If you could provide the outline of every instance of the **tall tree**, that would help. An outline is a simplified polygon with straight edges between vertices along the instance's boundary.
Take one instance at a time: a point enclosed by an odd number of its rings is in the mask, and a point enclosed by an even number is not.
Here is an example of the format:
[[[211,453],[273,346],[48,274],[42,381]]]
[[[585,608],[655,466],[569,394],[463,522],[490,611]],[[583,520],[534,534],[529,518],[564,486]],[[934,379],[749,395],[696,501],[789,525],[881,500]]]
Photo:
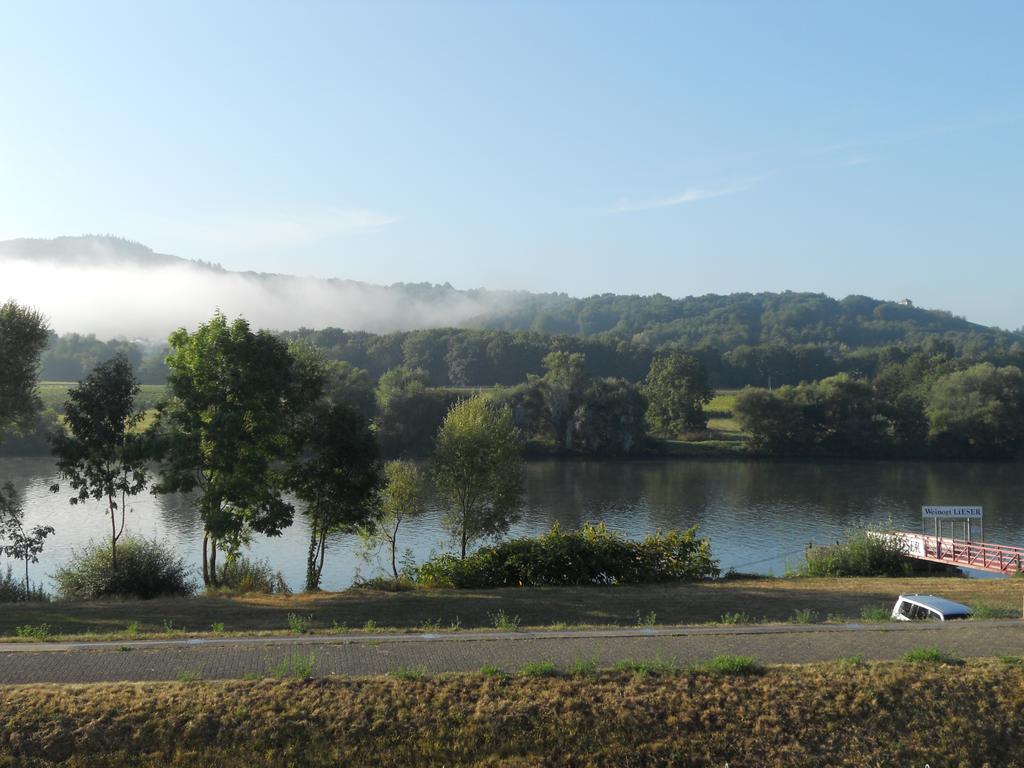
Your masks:
[[[0,306],[0,441],[6,431],[29,429],[41,406],[37,390],[37,376],[40,358],[48,339],[48,327],[45,319],[39,312],[22,306],[12,301],[8,301]]]
[[[350,533],[373,528],[378,514],[379,493],[383,480],[376,438],[366,419],[354,409],[344,404],[335,404],[313,410],[301,429],[299,438],[303,446],[303,455],[293,462],[288,472],[288,484],[298,498],[304,502],[303,513],[310,525],[310,541],[307,560],[306,591],[319,590],[324,566],[328,536],[334,533]]]
[[[437,435],[437,445],[432,468],[436,487],[449,506],[444,525],[454,540],[459,544],[462,558],[466,556],[468,547],[478,539],[503,534],[518,517],[523,485],[524,466],[520,456],[521,448],[520,434],[507,407],[497,407],[483,394],[452,405]]]
[[[544,357],[543,363],[546,370],[544,376],[537,380],[537,386],[542,399],[544,417],[554,431],[555,439],[560,442],[565,450],[571,450],[573,445],[573,420],[577,410],[583,403],[590,378],[585,369],[585,354],[556,351],[548,354]]]
[[[712,400],[714,393],[708,384],[704,368],[694,356],[677,351],[672,351],[653,360],[642,390],[648,401],[647,417],[654,432],[670,436],[677,436],[688,430],[707,429],[707,419],[702,407]]]
[[[371,547],[382,545],[387,548],[393,576],[398,579],[398,536],[402,524],[423,514],[426,510],[427,492],[427,482],[424,473],[412,462],[405,460],[395,460],[387,463],[384,469],[386,481],[381,493],[380,508],[380,516],[375,529],[364,530],[364,538]]]
[[[447,409],[448,397],[443,393],[429,389],[429,377],[423,369],[412,369],[401,366],[389,370],[381,376],[376,392],[377,408],[376,422],[382,447],[387,455],[400,455],[404,453],[421,454],[428,452],[433,437]]]
[[[160,479],[156,492],[191,492],[204,526],[202,562],[204,585],[217,586],[217,546],[234,551],[248,531],[277,536],[292,522],[294,509],[282,496],[284,482],[277,463],[293,456],[292,428],[296,414],[307,400],[306,377],[294,375],[292,358],[284,342],[267,331],[253,332],[241,317],[231,322],[220,312],[191,334],[181,328],[169,337],[168,398],[160,407],[155,428],[161,451]]]
[[[111,525],[112,568],[117,569],[117,543],[123,533],[128,498],[143,491],[148,482],[146,439],[135,430],[144,415],[134,407],[139,388],[130,364],[124,356],[118,355],[98,365],[75,387],[69,391],[64,414],[66,430],[58,430],[51,437],[52,450],[57,459],[59,478],[67,480],[74,493],[68,500],[73,506],[91,499],[105,501]],[[50,486],[53,492],[60,492],[60,483]]]
[[[31,599],[31,588],[29,578],[29,564],[38,562],[38,556],[43,550],[45,539],[55,531],[52,526],[37,525],[28,530],[24,524],[24,511],[14,487],[11,483],[6,483],[0,489],[0,539],[10,542],[2,547],[5,554],[24,563],[25,581],[25,601]]]

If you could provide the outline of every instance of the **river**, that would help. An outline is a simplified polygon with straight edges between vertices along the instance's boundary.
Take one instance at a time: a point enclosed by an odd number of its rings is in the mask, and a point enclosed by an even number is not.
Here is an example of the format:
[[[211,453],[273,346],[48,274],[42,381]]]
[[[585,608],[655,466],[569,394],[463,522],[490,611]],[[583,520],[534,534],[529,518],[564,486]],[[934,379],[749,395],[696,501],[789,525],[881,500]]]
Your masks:
[[[652,460],[648,461],[541,461],[528,463],[522,519],[509,532],[513,537],[545,532],[555,521],[570,529],[586,521],[603,522],[630,537],[640,537],[654,530],[698,526],[700,535],[708,537],[723,568],[780,576],[802,560],[802,549],[808,542],[829,543],[857,524],[889,521],[913,531],[921,528],[920,507],[924,504],[984,505],[986,539],[1007,544],[1024,545],[1024,465],[1008,463],[968,463],[825,461]],[[11,481],[24,498],[28,524],[49,524],[56,528],[31,576],[52,589],[50,574],[67,561],[76,547],[109,536],[109,522],[100,503],[70,506],[67,493],[53,494],[48,487],[56,480],[53,462],[46,458],[0,458],[0,482]],[[201,523],[186,497],[144,494],[132,500],[126,531],[166,539],[198,571],[202,534]],[[294,589],[302,588],[308,531],[300,514],[281,538],[254,537],[249,555],[270,561]],[[383,572],[381,559],[361,557],[357,538],[340,535],[330,542],[322,585],[329,590],[347,587],[357,575],[370,576]],[[441,527],[442,509],[435,505],[400,534],[400,546],[410,548],[417,562],[451,548]]]

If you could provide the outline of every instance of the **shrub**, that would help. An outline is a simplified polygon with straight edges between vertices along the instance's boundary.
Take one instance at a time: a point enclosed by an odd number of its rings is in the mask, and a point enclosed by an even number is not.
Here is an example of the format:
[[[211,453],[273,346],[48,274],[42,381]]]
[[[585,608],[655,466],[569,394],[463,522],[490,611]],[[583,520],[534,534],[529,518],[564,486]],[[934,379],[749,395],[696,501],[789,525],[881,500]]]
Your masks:
[[[718,563],[712,558],[709,540],[696,538],[696,527],[681,531],[657,532],[640,541],[630,540],[600,525],[585,524],[581,529],[565,532],[556,524],[548,533],[535,538],[516,539],[481,549],[462,560],[450,554],[435,557],[419,567],[415,576],[421,584],[431,587],[477,588],[554,585],[629,584],[707,579],[719,575]]]
[[[8,565],[6,571],[0,578],[0,603],[21,602],[26,600],[25,582],[14,575],[12,566]],[[30,584],[28,600],[33,601],[49,601],[50,597],[40,584]]]
[[[15,629],[16,636],[22,638],[28,638],[40,640],[48,638],[51,634],[51,630],[48,624],[44,623],[39,625],[31,625],[17,626]]]
[[[83,550],[74,552],[71,562],[57,571],[54,577],[59,595],[65,600],[89,600],[111,597],[131,597],[145,599],[166,596],[192,596],[197,587],[190,577],[183,558],[178,557],[170,546],[157,540],[138,537],[126,537],[118,544],[118,566],[115,574],[112,566],[110,546],[106,543],[90,543]]]
[[[906,545],[894,537],[876,537],[869,534],[868,530],[862,529],[850,533],[845,541],[831,546],[813,547],[806,550],[804,564],[798,575],[816,577],[869,576],[910,576],[915,572],[913,561],[907,557]]]
[[[238,593],[291,594],[281,572],[273,569],[268,560],[252,560],[243,556],[237,556],[226,559],[218,568],[218,590]]]

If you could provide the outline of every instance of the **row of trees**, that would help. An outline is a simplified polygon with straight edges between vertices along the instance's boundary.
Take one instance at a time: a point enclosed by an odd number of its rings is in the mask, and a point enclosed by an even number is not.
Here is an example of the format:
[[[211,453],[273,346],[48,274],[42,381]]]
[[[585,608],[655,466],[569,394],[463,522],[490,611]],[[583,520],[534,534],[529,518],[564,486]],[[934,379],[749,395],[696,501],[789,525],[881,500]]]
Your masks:
[[[219,313],[191,334],[181,329],[170,337],[168,392],[153,425],[143,432],[138,428],[142,415],[134,403],[139,387],[129,361],[120,356],[99,365],[68,395],[66,427],[53,441],[60,477],[72,490],[71,504],[93,499],[102,501],[110,518],[112,567],[117,568],[117,549],[130,499],[151,484],[150,466],[156,465],[155,493],[189,493],[204,527],[202,570],[204,585],[219,586],[218,555],[233,559],[253,534],[277,536],[292,524],[296,510],[288,495],[297,499],[310,528],[306,587],[319,588],[330,535],[341,532],[358,533],[388,546],[393,573],[397,575],[398,532],[402,522],[424,510],[428,477],[448,507],[446,523],[463,556],[476,539],[504,532],[515,518],[522,489],[521,439],[508,409],[481,395],[453,404],[439,429],[428,476],[406,461],[383,464],[375,431],[359,403],[345,400],[347,371],[329,363],[309,346],[291,345],[265,331],[253,332],[242,318],[231,322]]]
[[[42,406],[37,390],[38,361],[47,341],[49,330],[44,317],[36,311],[7,300],[0,308],[0,444],[10,434],[31,429]],[[8,557],[24,564],[24,587],[26,600],[32,592],[29,577],[29,564],[37,562],[46,539],[55,532],[51,526],[39,525],[30,528],[26,527],[23,507],[13,485],[6,481],[0,487],[0,550]]]
[[[735,410],[742,427],[750,433],[753,448],[773,454],[817,454],[863,456],[928,456],[978,458],[1012,458],[1024,450],[1024,376],[1020,368],[983,363],[964,367],[944,357],[920,356],[885,368],[872,382],[844,375],[775,390],[745,389],[737,398]]]

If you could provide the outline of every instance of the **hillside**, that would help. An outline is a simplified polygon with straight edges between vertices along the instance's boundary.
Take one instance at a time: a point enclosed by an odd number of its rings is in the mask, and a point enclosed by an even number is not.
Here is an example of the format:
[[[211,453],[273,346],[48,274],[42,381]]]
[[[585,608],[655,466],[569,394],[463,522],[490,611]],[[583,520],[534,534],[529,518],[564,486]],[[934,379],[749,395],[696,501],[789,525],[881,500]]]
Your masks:
[[[820,346],[835,354],[866,347],[946,345],[953,354],[975,356],[1007,351],[1024,341],[1022,334],[983,326],[946,312],[863,296],[837,299],[818,293],[771,293],[691,296],[683,298],[607,294],[583,298],[559,294],[456,289],[449,284],[397,284],[382,286],[347,280],[226,270],[222,267],[159,253],[139,243],[110,236],[81,236],[45,240],[19,239],[0,242],[0,267],[10,270],[2,282],[14,285],[14,298],[36,305],[52,317],[57,331],[161,340],[174,327],[199,323],[219,307],[228,314],[242,314],[255,325],[282,331],[322,327],[381,333],[451,327],[625,340],[651,350],[669,344],[691,349],[710,346],[722,353],[747,346]],[[148,274],[162,291],[133,303],[96,276],[114,267],[118,276],[144,282]],[[19,296],[18,272],[46,265],[51,283],[35,287],[33,295]],[[109,312],[115,299],[118,313]]]

